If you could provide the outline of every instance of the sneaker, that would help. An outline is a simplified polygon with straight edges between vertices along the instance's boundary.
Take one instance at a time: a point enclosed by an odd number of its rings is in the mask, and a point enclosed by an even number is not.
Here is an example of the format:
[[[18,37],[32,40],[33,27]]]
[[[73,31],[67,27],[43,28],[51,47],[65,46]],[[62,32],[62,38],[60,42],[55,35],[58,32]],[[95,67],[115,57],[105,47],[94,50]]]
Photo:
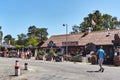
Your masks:
[[[104,68],[103,69],[102,67],[101,72],[104,72]]]
[[[99,71],[103,70],[101,69],[97,70]]]

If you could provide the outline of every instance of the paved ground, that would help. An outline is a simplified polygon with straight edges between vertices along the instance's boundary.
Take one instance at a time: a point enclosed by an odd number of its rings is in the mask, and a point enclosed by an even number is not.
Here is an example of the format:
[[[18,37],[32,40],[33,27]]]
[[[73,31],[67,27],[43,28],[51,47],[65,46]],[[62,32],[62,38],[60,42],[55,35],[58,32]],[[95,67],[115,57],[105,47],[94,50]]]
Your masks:
[[[103,72],[98,72],[96,71],[100,68],[96,65],[93,65],[84,63],[80,63],[66,62],[57,62],[41,61],[32,59],[28,60],[24,59],[6,58],[1,58],[0,56],[0,80],[120,80],[120,67],[109,66],[105,66],[104,64],[105,72],[101,73]],[[21,75],[19,76],[14,76],[15,74],[15,68],[14,70],[15,64],[15,60],[19,60],[20,62],[19,61],[21,68]],[[30,63],[28,65],[28,71],[25,71],[24,68],[24,63],[26,62]]]

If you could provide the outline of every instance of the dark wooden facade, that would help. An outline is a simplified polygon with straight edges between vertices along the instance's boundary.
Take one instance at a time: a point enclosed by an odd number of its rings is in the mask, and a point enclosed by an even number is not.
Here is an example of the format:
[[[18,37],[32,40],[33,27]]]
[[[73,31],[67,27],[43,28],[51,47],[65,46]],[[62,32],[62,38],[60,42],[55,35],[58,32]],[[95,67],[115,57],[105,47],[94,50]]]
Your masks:
[[[68,49],[69,53],[74,54],[78,54],[81,50],[81,49],[85,48],[87,44],[91,44],[91,43],[95,45],[95,49],[93,50],[97,50],[99,47],[100,46],[102,45],[106,53],[108,58],[110,57],[113,58],[114,54],[114,49],[118,47],[119,45],[120,47],[120,37],[119,39],[120,33],[120,29],[116,29],[118,30],[101,31],[91,32],[86,34],[86,33],[73,34],[63,35],[54,35],[49,38],[42,46],[42,47],[47,48],[49,43],[50,43],[51,40],[54,43],[55,47],[63,49],[65,53],[66,43],[67,43]],[[66,41],[66,36],[67,38],[67,42]]]

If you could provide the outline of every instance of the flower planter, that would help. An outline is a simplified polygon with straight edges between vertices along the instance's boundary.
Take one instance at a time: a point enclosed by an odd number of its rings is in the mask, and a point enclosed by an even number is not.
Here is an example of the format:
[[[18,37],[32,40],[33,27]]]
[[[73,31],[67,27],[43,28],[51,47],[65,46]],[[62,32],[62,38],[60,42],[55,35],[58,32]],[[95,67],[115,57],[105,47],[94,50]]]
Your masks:
[[[120,56],[114,56],[114,65],[116,66],[120,66]]]

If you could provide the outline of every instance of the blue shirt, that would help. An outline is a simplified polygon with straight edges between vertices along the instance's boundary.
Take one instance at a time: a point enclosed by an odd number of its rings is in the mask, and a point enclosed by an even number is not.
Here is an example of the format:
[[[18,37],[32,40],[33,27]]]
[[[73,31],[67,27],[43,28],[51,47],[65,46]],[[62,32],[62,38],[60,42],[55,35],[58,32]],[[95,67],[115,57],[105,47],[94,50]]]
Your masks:
[[[100,58],[104,58],[105,57],[105,53],[103,49],[99,49],[97,52],[97,53],[99,57]]]

